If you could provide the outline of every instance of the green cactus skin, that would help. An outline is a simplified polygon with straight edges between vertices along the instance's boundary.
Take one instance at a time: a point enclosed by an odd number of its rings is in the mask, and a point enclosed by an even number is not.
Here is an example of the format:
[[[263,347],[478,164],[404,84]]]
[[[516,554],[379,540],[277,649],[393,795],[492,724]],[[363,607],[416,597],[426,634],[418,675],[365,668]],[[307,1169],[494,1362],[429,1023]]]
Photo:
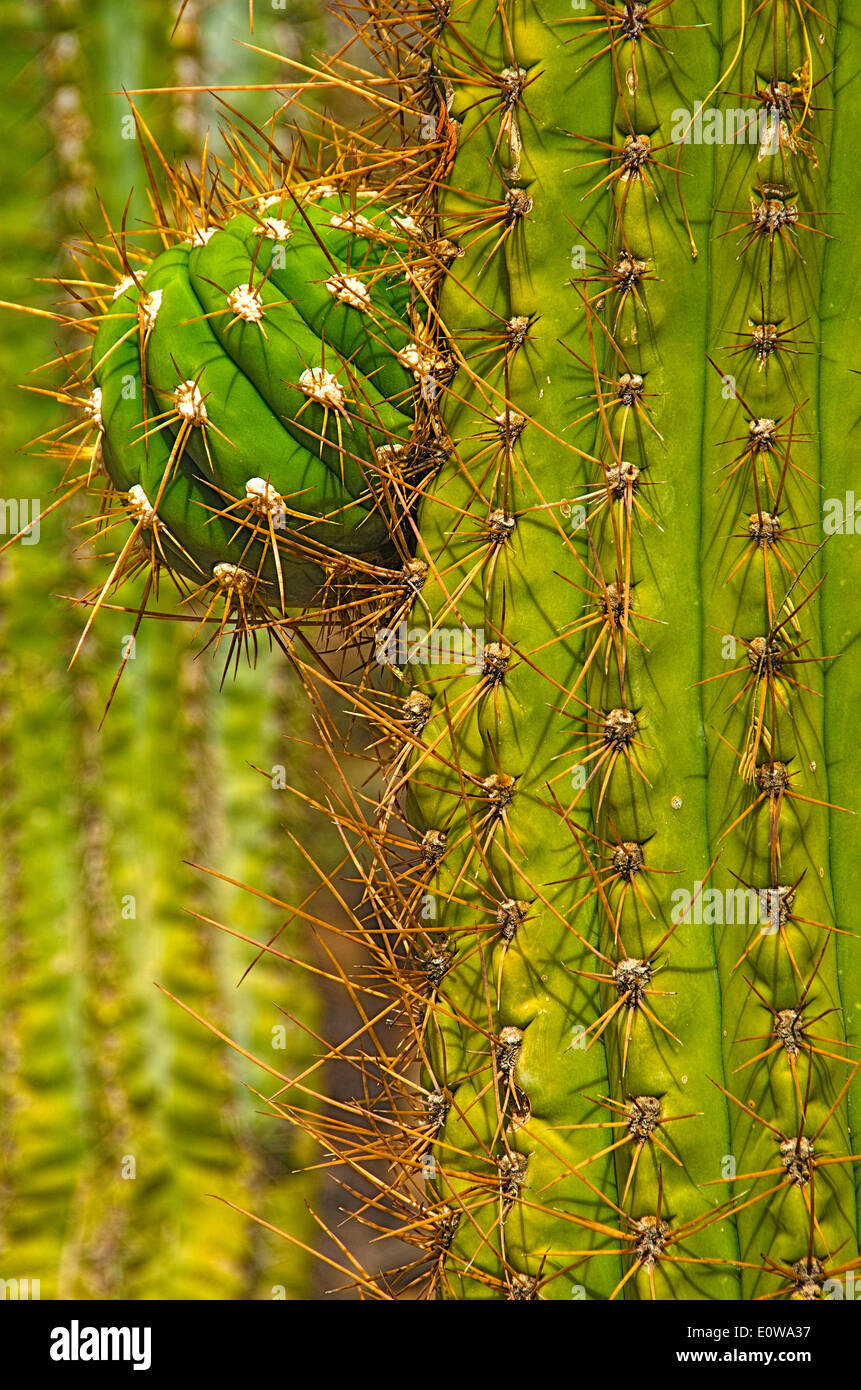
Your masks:
[[[410,290],[401,268],[409,239],[391,216],[395,210],[372,194],[351,208],[336,194],[318,198],[312,189],[262,198],[253,213],[237,212],[223,227],[197,226],[186,244],[173,245],[155,257],[142,279],[120,281],[100,325],[93,348],[105,467],[151,545],[152,556],[204,587],[216,581],[228,588],[238,583],[237,571],[248,576],[278,604],[308,602],[322,583],[319,563],[279,561],[274,528],[294,534],[305,557],[332,551],[379,555],[388,541],[388,522],[375,481],[375,450],[406,444],[416,381],[400,358],[412,345],[406,317]],[[129,383],[141,381],[145,387],[132,397]]]

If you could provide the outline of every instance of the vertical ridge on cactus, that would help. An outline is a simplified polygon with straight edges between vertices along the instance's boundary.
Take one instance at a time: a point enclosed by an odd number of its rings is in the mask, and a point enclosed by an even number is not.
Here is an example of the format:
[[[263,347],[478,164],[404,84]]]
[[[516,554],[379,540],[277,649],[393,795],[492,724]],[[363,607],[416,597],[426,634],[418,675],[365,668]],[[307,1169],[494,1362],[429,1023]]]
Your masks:
[[[816,342],[832,219],[823,215],[835,169],[834,73],[825,58],[842,15],[834,4],[804,24],[772,25],[767,15],[751,15],[743,36],[750,119],[765,111],[767,139],[717,148],[716,239],[712,256],[710,350],[724,375],[709,382],[705,436],[717,445],[704,460],[707,619],[714,633],[707,670],[730,672],[712,682],[704,711],[710,734],[710,824],[714,849],[724,849],[714,880],[720,889],[751,888],[762,902],[761,920],[748,927],[747,940],[725,926],[717,937],[720,983],[723,992],[736,1182],[749,1191],[737,1216],[746,1297],[771,1291],[774,1275],[815,1259],[826,1275],[856,1241],[850,1131],[845,1093],[852,1076],[846,1030],[851,1014],[845,993],[858,968],[838,975],[839,929],[851,928],[828,881],[829,848],[853,833],[831,787],[824,736],[823,662],[840,651],[823,645],[820,584],[828,591],[842,565],[835,547],[820,549],[827,450],[820,443],[824,395],[819,374],[831,351],[826,330]],[[723,62],[739,43],[739,21],[728,15],[723,37]],[[811,43],[820,62],[811,69]],[[778,343],[764,356],[760,343]]]
[[[855,256],[848,228],[857,224],[859,191],[854,171],[854,141],[852,121],[845,118],[840,101],[842,78],[852,53],[858,53],[859,21],[844,3],[840,6],[834,52],[835,112],[830,142],[831,156],[825,206],[841,210],[843,223],[825,249],[822,288],[822,329],[828,348],[822,352],[819,384],[821,483],[825,500],[826,538],[821,564],[828,576],[822,590],[822,650],[838,658],[824,669],[824,739],[830,800],[858,811],[857,774],[854,757],[859,687],[861,680],[854,598],[861,574],[856,497],[847,485],[846,468],[861,417],[861,379],[853,365],[858,315],[847,311]],[[852,933],[855,877],[860,853],[858,816],[841,816],[829,838],[826,872],[831,875],[832,920],[846,932]],[[834,943],[838,965],[841,1014],[842,1020],[850,1047],[855,1050],[861,1042],[858,974],[853,935],[839,935]],[[861,1086],[855,1074],[848,1091],[849,1125],[855,1150],[861,1148]]]

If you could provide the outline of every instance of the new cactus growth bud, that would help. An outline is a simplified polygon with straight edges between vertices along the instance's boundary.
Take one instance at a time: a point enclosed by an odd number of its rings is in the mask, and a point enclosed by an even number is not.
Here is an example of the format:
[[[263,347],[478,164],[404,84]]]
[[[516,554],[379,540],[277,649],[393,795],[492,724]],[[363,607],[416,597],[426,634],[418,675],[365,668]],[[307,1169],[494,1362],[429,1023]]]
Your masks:
[[[225,564],[250,575],[249,592],[276,609],[310,602],[320,586],[327,551],[359,556],[383,553],[391,540],[386,499],[391,477],[378,464],[380,451],[409,448],[415,381],[401,360],[424,306],[404,261],[408,240],[387,200],[363,188],[335,190],[306,185],[258,199],[255,212],[236,212],[221,225],[195,226],[133,276],[123,276],[97,321],[92,370],[98,388],[85,409],[99,430],[103,465],[150,549],[153,561],[204,588],[225,574]],[[349,197],[360,202],[361,215],[350,211]]]

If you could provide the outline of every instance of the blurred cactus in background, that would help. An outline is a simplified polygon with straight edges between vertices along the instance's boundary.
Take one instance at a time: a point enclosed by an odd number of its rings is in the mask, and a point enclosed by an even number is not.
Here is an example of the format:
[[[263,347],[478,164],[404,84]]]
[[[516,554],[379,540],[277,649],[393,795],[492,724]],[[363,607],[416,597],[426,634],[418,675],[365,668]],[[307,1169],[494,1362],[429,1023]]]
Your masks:
[[[4,869],[0,884],[0,1050],[0,1277],[40,1279],[42,1298],[297,1298],[311,1289],[310,1257],[254,1228],[208,1193],[216,1192],[309,1240],[313,1224],[304,1207],[315,1182],[293,1172],[307,1157],[307,1142],[279,1120],[262,1120],[259,1100],[244,1088],[253,1070],[154,987],[155,980],[291,1073],[310,1063],[313,1043],[279,1011],[291,1006],[291,965],[264,956],[236,988],[257,951],[212,924],[227,918],[249,938],[267,941],[283,920],[271,909],[182,863],[212,864],[236,879],[298,885],[308,872],[281,832],[281,791],[224,748],[238,741],[261,768],[290,761],[293,778],[311,774],[305,707],[292,701],[290,676],[269,658],[218,693],[218,672],[189,646],[194,625],[154,622],[131,636],[141,585],[129,582],[92,631],[70,671],[64,669],[81,634],[80,612],[54,596],[81,593],[101,570],[91,555],[87,509],[74,499],[71,513],[53,512],[32,537],[0,554],[3,688],[0,703]],[[247,16],[225,3],[188,4],[172,41],[175,9],[156,0],[129,7],[106,0],[17,0],[3,11],[0,54],[6,145],[0,256],[4,297],[50,309],[56,295],[42,280],[72,268],[59,244],[99,221],[99,201],[119,220],[130,196],[128,226],[147,216],[141,153],[122,88],[193,84],[231,67],[233,81],[261,80],[262,60],[233,40],[247,38]],[[68,436],[38,390],[49,384],[35,370],[46,357],[45,321],[21,315],[0,322],[4,541],[49,503],[50,480],[21,450],[38,434],[60,449]],[[217,148],[218,104],[181,94],[153,97],[148,111],[159,138],[178,155],[198,156],[208,123]],[[261,37],[306,54],[326,36],[321,6],[309,3]],[[306,1023],[315,1017],[313,983],[303,973],[301,991]],[[125,668],[106,719],[102,717],[122,660]],[[58,354],[73,350],[63,331],[54,334]],[[290,927],[279,947],[296,949]]]

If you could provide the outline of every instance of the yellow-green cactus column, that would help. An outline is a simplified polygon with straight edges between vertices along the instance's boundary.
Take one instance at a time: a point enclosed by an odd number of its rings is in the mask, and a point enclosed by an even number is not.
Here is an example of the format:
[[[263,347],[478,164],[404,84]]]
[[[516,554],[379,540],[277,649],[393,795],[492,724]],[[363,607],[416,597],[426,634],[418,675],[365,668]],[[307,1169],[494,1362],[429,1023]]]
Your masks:
[[[680,319],[693,297],[705,298],[706,270],[694,261],[667,154],[676,89],[717,68],[714,50],[698,31],[672,36],[680,53],[672,82],[663,56],[615,31],[611,57],[570,28],[570,7],[548,10],[514,6],[504,25],[481,7],[452,19],[449,116],[458,130],[457,153],[441,192],[442,230],[462,248],[442,293],[440,313],[460,370],[441,408],[457,457],[440,475],[422,514],[422,541],[435,574],[421,596],[433,628],[467,624],[486,641],[483,671],[448,681],[429,668],[422,689],[453,709],[468,680],[484,691],[443,744],[444,769],[425,759],[412,781],[422,825],[446,830],[448,847],[431,886],[453,955],[431,1023],[428,1049],[434,1081],[451,1092],[451,1109],[432,1151],[440,1176],[433,1190],[454,1209],[456,1224],[442,1285],[453,1296],[571,1297],[733,1295],[733,1229],[714,1215],[723,1197],[701,1190],[729,1148],[726,1103],[708,1079],[720,1066],[720,1006],[710,933],[673,920],[670,871],[694,881],[708,872],[704,757],[695,698],[685,690],[698,676],[700,602],[694,567],[679,566],[679,553],[696,554],[699,530],[691,403],[702,399],[705,373]],[[697,231],[707,218],[711,185],[708,161],[688,202]],[[628,388],[642,393],[652,427],[619,396]],[[429,718],[426,739],[455,720],[447,710]],[[469,44],[481,60],[457,64]],[[468,913],[482,930],[463,931]],[[633,160],[634,138],[648,163]]]
[[[846,473],[861,422],[861,383],[854,362],[860,312],[854,294],[852,237],[838,227],[825,249],[821,304],[823,341],[820,384],[821,459],[823,552],[821,563],[828,576],[822,597],[822,650],[837,659],[825,669],[824,694],[828,713],[823,722],[830,799],[857,812],[853,817],[839,816],[832,826],[828,852],[833,881],[832,896],[836,924],[849,933],[853,930],[852,903],[860,853],[857,780],[852,753],[856,740],[857,694],[861,680],[861,644],[855,596],[861,579],[861,515],[857,509],[858,495]],[[854,123],[846,102],[836,102],[829,142],[831,156],[825,195],[828,207],[839,208],[847,228],[857,222],[859,189],[855,171]],[[856,1048],[861,1042],[861,988],[855,939],[841,935],[836,942],[839,994],[847,1040]],[[858,16],[841,3],[833,50],[836,75],[847,72],[859,47]],[[852,1149],[861,1150],[861,1089],[855,1076],[848,1095]],[[857,78],[847,89],[857,92]]]
[[[844,207],[841,194],[851,163],[837,113],[848,94],[842,7],[831,3],[815,14],[809,7],[761,6],[744,17],[729,6],[722,15],[722,66],[742,55],[710,120],[719,133],[709,308],[709,350],[716,366],[708,385],[703,458],[704,717],[709,745],[709,817],[720,904],[749,899],[755,911],[716,920],[732,1132],[729,1178],[740,1198],[737,1221],[746,1295],[822,1296],[823,1281],[857,1258],[853,1154],[859,1147],[847,1102],[858,963],[847,906],[845,879],[833,875],[854,842],[854,794],[835,757],[833,733],[853,699],[853,619],[836,611],[853,567],[851,542],[836,536],[821,549],[826,501],[844,470],[845,444],[826,425],[844,405],[849,387],[840,383],[839,342],[853,321],[848,295],[835,296],[832,262],[839,259]],[[836,42],[845,57],[838,74]]]

